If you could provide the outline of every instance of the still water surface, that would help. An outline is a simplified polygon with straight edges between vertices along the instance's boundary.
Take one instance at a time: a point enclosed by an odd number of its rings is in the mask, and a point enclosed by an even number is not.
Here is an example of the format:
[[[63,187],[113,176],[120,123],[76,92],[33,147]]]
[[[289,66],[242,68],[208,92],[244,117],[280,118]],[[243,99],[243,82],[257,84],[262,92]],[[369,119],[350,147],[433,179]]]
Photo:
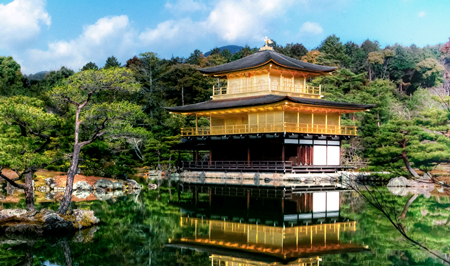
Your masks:
[[[450,201],[445,192],[434,191],[429,195],[414,195],[397,196],[384,187],[370,188],[370,192],[364,190],[359,193],[330,186],[314,191],[277,184],[273,186],[235,186],[228,184],[185,184],[179,188],[175,182],[165,182],[157,190],[142,190],[140,194],[116,198],[105,201],[77,202],[74,207],[94,210],[102,222],[99,226],[62,238],[30,239],[0,237],[0,265],[230,265],[375,265],[445,265],[450,251]],[[407,236],[439,255],[440,259],[408,240],[392,225],[387,216],[400,224]],[[376,209],[363,195],[386,206],[383,210]],[[57,203],[38,206],[39,207],[57,208]]]

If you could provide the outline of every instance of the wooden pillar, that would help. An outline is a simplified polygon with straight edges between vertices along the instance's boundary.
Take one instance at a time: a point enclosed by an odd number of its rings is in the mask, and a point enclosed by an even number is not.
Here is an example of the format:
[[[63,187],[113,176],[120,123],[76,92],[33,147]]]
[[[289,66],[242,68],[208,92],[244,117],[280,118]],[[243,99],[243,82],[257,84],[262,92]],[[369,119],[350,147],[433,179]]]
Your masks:
[[[250,199],[250,190],[247,190],[247,222],[249,218]]]
[[[193,196],[192,200],[195,206],[197,205],[197,198],[196,197],[197,189],[196,187],[193,191]]]
[[[306,165],[309,165],[310,164],[309,157],[310,159],[309,153],[310,155],[310,147],[309,145],[305,147],[305,158],[306,156],[305,161]]]
[[[208,188],[209,198],[209,212],[211,212],[212,206],[212,189],[210,188]]]
[[[209,166],[211,166],[212,162],[212,142],[210,139],[210,143],[209,156]]]
[[[300,151],[300,147],[298,144],[297,149],[297,160],[296,165],[300,165],[301,161],[300,156],[301,152]]]
[[[250,144],[248,139],[247,141],[247,163],[249,167],[250,165]]]
[[[296,204],[297,219],[297,223],[299,221],[300,205],[300,195],[297,195]]]
[[[310,147],[310,156],[309,161],[310,159],[310,165],[313,165],[314,164],[313,159],[314,147],[312,144]]]
[[[195,135],[198,135],[198,116],[196,113],[195,118]]]
[[[282,197],[281,202],[281,214],[284,221],[284,213],[285,199],[286,198]]]
[[[195,148],[195,163],[197,166],[198,162],[198,146],[196,143]]]

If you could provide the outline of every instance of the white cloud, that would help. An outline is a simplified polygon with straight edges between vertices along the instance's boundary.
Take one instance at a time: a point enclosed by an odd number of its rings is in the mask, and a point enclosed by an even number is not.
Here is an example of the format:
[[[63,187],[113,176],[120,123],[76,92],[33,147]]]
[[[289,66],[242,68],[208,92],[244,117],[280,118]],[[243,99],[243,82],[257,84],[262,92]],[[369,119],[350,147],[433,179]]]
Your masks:
[[[300,33],[306,35],[318,35],[322,33],[323,32],[323,28],[318,23],[314,22],[309,22],[310,21],[303,23],[303,24],[300,28]]]
[[[23,71],[30,73],[41,70],[59,69],[62,66],[77,70],[89,61],[98,62],[104,62],[108,56],[114,55],[122,60],[134,52],[135,46],[136,33],[131,26],[127,16],[123,15],[121,16],[107,17],[99,19],[95,24],[84,27],[83,32],[78,38],[68,41],[63,40],[61,41],[50,43],[47,50],[32,49],[27,51],[26,66]]]
[[[0,49],[19,49],[30,44],[31,41],[37,38],[41,30],[42,25],[51,26],[51,18],[45,9],[45,0],[16,0],[8,4],[0,4]]]
[[[292,1],[272,0],[258,0],[254,1],[248,0],[221,0],[210,13],[206,21],[202,22],[202,24],[209,32],[217,34],[219,39],[222,39],[228,42],[232,42],[242,38],[262,39],[263,35],[267,34],[266,29],[270,22],[275,18],[284,14],[284,12],[288,6],[292,3]]]
[[[173,13],[186,13],[199,11],[207,9],[205,4],[200,2],[201,1],[187,0],[177,0],[175,3],[167,1],[164,7],[168,9]]]
[[[174,19],[164,21],[151,28],[139,32],[131,26],[129,19],[126,15],[100,18],[95,24],[85,26],[81,35],[71,40],[62,40],[49,43],[47,49],[29,49],[15,57],[19,62],[23,62],[23,72],[31,73],[43,70],[59,69],[62,65],[77,70],[90,61],[95,62],[100,66],[104,63],[107,57],[114,55],[123,63],[139,51],[174,51],[178,54],[190,52],[192,47],[198,47],[199,41],[206,38],[215,38],[222,43],[243,42],[257,40],[263,41],[264,36],[269,36],[268,27],[287,10],[294,1],[290,0],[219,0],[210,10],[209,14],[202,19],[194,21],[190,18]],[[165,7],[176,9],[192,3],[201,3],[190,0],[180,0],[173,4],[168,2]],[[201,7],[194,6],[189,8],[185,7],[184,10],[197,10]]]
[[[418,13],[418,17],[423,17],[427,14],[423,11],[422,11]]]

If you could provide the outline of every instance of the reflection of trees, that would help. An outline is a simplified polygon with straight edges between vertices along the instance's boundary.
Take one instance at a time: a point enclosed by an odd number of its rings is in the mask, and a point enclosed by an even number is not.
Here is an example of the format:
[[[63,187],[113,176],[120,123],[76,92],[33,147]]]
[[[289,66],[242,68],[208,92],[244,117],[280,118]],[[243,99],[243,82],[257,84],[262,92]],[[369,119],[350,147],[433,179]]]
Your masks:
[[[385,217],[386,217],[389,222],[402,236],[416,247],[426,251],[440,259],[444,262],[450,264],[450,261],[446,258],[442,256],[429,247],[429,242],[425,243],[414,238],[413,235],[417,236],[417,232],[408,229],[413,229],[417,228],[421,229],[424,227],[417,224],[418,220],[411,221],[405,219],[412,203],[418,198],[418,195],[414,195],[409,198],[406,203],[403,204],[404,198],[400,197],[396,197],[387,192],[386,189],[382,189],[378,187],[365,185],[359,185],[354,181],[345,181],[345,185],[349,186],[363,198],[365,202],[373,207]],[[442,246],[437,246],[436,249],[442,248]],[[403,209],[401,212],[398,210]]]

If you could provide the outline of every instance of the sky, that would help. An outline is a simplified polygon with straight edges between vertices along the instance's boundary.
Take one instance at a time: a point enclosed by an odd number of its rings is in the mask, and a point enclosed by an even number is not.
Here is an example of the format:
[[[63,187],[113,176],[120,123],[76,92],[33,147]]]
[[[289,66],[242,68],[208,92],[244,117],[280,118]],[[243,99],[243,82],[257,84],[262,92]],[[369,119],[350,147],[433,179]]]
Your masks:
[[[64,66],[77,71],[88,62],[94,62],[101,68],[109,56],[115,55],[122,64],[134,56],[144,52],[156,52],[160,57],[169,58],[173,56],[188,57],[196,48],[205,53],[213,48],[228,45],[259,47],[264,46],[264,37],[268,37],[282,45],[289,43],[302,43],[309,49],[316,47],[328,36],[334,34],[341,38],[342,42],[352,41],[359,44],[367,39],[379,41],[382,46],[395,44],[424,46],[447,42],[450,35],[450,1],[446,0],[261,0],[217,0],[213,1],[199,0],[75,0],[18,0],[10,1],[0,0],[0,56],[11,56],[20,63],[24,74],[30,74],[45,70],[56,70]]]

